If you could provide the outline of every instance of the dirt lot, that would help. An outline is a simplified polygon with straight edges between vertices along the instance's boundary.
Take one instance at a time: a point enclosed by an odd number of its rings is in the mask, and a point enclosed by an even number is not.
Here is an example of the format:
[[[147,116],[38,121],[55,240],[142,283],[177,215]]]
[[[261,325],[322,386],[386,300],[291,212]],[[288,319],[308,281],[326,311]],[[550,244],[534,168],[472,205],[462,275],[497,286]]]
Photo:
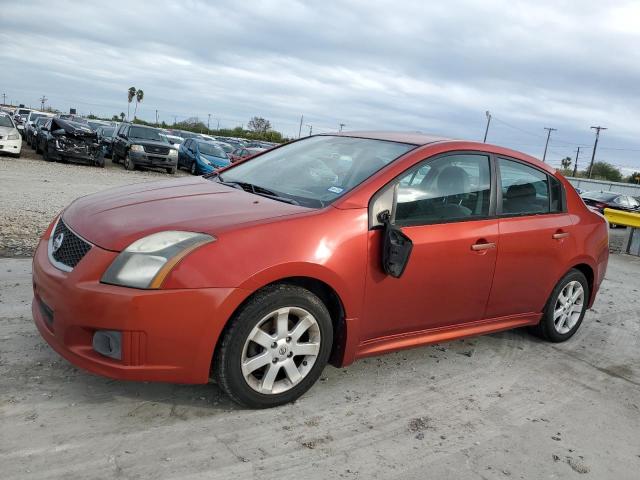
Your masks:
[[[160,171],[125,171],[122,165],[114,164],[107,158],[105,169],[90,166],[46,162],[24,143],[21,158],[0,156],[0,203],[2,210],[0,216],[0,256],[30,256],[33,252],[37,239],[56,215],[75,198],[107,188],[133,183],[168,179],[172,176]],[[185,171],[180,171],[173,176],[187,175]]]
[[[0,258],[0,479],[192,479],[233,478],[290,479],[363,478],[399,479],[426,478],[451,479],[556,478],[637,479],[640,468],[640,259],[612,254],[608,275],[594,309],[588,312],[583,327],[571,341],[558,345],[546,344],[520,330],[412,350],[361,361],[345,369],[327,367],[320,382],[295,404],[266,411],[242,410],[229,401],[215,385],[191,386],[120,382],[97,377],[75,368],[57,356],[36,332],[30,314],[31,290],[29,258]],[[0,158],[1,240],[5,253],[29,253],[34,233],[44,228],[51,217],[74,197],[113,185],[169,177],[163,174],[85,167]]]

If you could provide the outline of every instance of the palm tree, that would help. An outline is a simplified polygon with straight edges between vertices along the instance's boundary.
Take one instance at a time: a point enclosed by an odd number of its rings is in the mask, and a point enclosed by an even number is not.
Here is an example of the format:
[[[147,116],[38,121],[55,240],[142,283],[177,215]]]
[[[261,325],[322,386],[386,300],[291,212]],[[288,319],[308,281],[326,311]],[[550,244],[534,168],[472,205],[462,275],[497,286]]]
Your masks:
[[[128,90],[128,103],[127,120],[129,120],[129,112],[130,104],[135,96],[137,91],[135,87],[130,87]]]
[[[125,117],[125,113],[123,112],[121,112],[119,116],[120,116],[122,121],[124,121]]]
[[[140,89],[139,91],[138,89],[135,95],[136,99],[136,102],[134,110],[134,121],[136,117],[137,108],[138,104],[143,101],[144,96],[144,92]]]

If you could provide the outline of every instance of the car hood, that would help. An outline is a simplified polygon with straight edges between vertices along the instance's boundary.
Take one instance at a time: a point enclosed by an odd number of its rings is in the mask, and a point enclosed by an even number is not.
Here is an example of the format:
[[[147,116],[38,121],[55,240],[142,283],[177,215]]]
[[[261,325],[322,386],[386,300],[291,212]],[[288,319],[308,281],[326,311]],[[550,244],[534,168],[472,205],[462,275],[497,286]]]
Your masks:
[[[221,163],[225,164],[229,164],[230,162],[228,158],[217,157],[212,155],[208,155],[200,153],[201,154],[199,154],[201,158],[206,159],[210,161],[219,164]]]
[[[139,184],[111,189],[77,199],[63,212],[63,220],[70,228],[90,242],[106,250],[121,251],[136,240],[153,233],[166,230],[183,230],[218,235],[225,230],[244,224],[283,216],[309,212],[310,209],[259,196],[200,177],[190,177],[185,179]]]
[[[132,144],[134,144],[146,146],[154,146],[159,147],[174,148],[175,150],[175,146],[170,145],[170,144],[163,141],[150,140],[132,137],[131,136],[130,140]]]
[[[12,127],[0,127],[0,135],[4,137],[5,136],[9,136],[7,135],[18,133],[17,129],[16,129]]]

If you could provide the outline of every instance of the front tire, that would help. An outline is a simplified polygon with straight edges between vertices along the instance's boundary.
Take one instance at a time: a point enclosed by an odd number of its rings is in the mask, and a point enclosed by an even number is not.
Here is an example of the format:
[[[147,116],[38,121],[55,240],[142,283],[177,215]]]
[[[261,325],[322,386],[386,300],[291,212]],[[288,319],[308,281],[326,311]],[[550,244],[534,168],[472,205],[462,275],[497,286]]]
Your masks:
[[[193,161],[191,164],[190,169],[190,173],[193,175],[197,175],[198,173],[197,165],[196,161]]]
[[[124,168],[129,171],[131,171],[135,169],[135,165],[133,161],[132,161],[129,153],[127,153],[124,160]]]
[[[333,343],[333,328],[330,315],[324,303],[310,291],[294,285],[280,284],[265,288],[257,293],[237,311],[224,333],[214,356],[214,373],[221,388],[236,402],[249,408],[270,408],[294,401],[306,392],[318,379],[328,360]]]
[[[572,269],[560,280],[554,289],[548,301],[539,324],[533,330],[535,334],[548,341],[556,343],[566,341],[574,335],[582,323],[590,296],[590,289],[585,275],[577,269]]]

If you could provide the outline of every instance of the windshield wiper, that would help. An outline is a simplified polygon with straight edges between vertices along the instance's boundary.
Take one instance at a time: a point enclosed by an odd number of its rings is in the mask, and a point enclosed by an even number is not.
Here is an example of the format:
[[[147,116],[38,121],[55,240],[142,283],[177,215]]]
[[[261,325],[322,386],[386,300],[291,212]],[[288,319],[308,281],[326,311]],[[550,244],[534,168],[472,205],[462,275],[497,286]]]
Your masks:
[[[268,189],[249,183],[245,182],[229,181],[224,181],[219,173],[213,176],[217,178],[219,183],[236,188],[251,192],[251,193],[276,200],[295,205],[300,205],[300,203],[290,198],[283,197],[272,191]]]

